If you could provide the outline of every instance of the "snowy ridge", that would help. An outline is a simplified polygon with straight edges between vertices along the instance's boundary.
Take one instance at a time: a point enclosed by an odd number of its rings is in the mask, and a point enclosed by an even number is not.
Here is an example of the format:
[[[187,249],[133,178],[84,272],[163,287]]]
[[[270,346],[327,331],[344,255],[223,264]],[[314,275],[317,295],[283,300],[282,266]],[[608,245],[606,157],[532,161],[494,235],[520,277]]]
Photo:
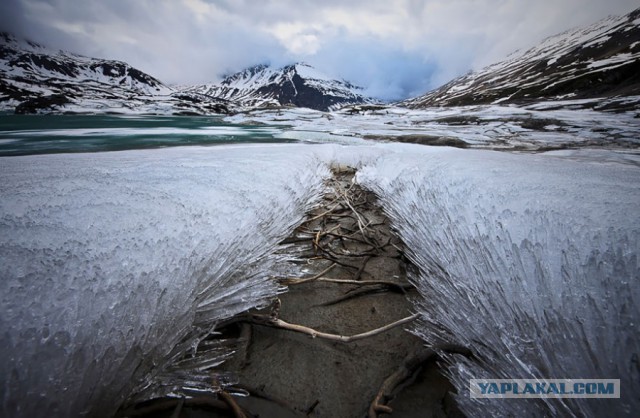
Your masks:
[[[234,146],[211,148],[190,147],[161,150],[3,158],[0,174],[0,327],[3,331],[3,343],[0,349],[0,375],[10,377],[2,381],[0,415],[16,417],[39,416],[44,410],[51,416],[110,416],[133,393],[137,400],[168,393],[179,395],[211,390],[211,369],[232,352],[228,346],[195,351],[198,342],[211,333],[216,322],[259,305],[281,289],[267,276],[284,263],[271,255],[276,245],[299,223],[322,189],[322,180],[330,173],[316,155],[321,149],[297,146],[246,147]],[[218,375],[221,386],[228,379]]]
[[[222,101],[203,96],[179,94],[155,78],[121,61],[91,58],[62,51],[56,51],[30,41],[19,39],[7,33],[0,33],[0,111],[15,111],[19,113],[78,112],[149,113],[171,114],[184,112],[201,114],[218,113],[225,110],[226,104]]]
[[[279,68],[274,68],[264,64],[251,67],[237,73],[228,76],[219,84],[209,84],[185,87],[181,90],[187,92],[194,92],[233,101],[244,107],[267,107],[291,105],[324,111],[350,104],[372,103],[375,101],[362,95],[362,89],[345,81],[333,79],[323,74],[307,64],[299,63]]]
[[[62,51],[52,51],[38,44],[28,41],[22,41],[3,32],[1,35],[3,59],[0,63],[0,70],[16,79],[21,78],[27,78],[42,83],[54,78],[59,82],[84,82],[117,86],[145,95],[170,93],[172,89],[166,86],[156,79],[120,61],[90,58]]]
[[[398,154],[382,158],[359,173],[357,181],[376,192],[410,251],[409,256],[421,272],[413,279],[423,297],[415,305],[423,318],[413,331],[431,345],[449,341],[473,350],[474,361],[458,355],[447,357],[452,366],[449,371],[460,395],[456,397],[466,416],[632,416],[639,408],[640,372],[636,365],[639,349],[640,288],[638,284],[640,243],[640,220],[627,214],[640,204],[637,156],[634,164],[617,164],[613,153],[589,151],[531,156],[495,152],[398,145],[387,146]],[[621,378],[622,399],[562,400],[474,400],[468,396],[469,378]]]
[[[529,103],[535,99],[557,100],[591,98],[591,102],[583,103],[584,107],[608,109],[619,109],[638,108],[640,102],[637,98],[630,103],[610,102],[605,105],[598,103],[604,99],[619,97],[640,96],[640,9],[625,16],[606,18],[590,26],[570,30],[548,38],[538,45],[522,53],[513,54],[506,60],[456,79],[441,87],[420,97],[402,102],[412,108],[443,105],[464,105],[484,103]]]

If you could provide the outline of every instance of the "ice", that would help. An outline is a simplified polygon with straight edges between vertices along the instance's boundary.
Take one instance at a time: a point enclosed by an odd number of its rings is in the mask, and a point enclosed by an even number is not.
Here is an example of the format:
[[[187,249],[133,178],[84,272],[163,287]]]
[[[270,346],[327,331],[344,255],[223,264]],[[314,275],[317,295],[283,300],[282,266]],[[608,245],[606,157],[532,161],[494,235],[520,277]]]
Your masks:
[[[620,154],[604,150],[520,155],[490,151],[393,145],[387,147],[395,152],[360,170],[357,180],[377,193],[408,248],[410,258],[421,270],[414,278],[421,295],[415,307],[422,317],[414,332],[433,346],[445,341],[460,344],[473,350],[475,361],[458,355],[448,356],[450,373],[458,391],[457,399],[468,416],[631,416],[640,409],[640,371],[638,367],[640,306],[640,268],[637,261],[640,250],[640,218],[636,215],[640,202],[640,157],[632,154]],[[470,378],[608,378],[621,379],[622,399],[558,400],[474,400],[467,396]]]
[[[323,147],[272,145],[171,148],[163,150],[0,158],[0,328],[3,332],[0,363],[2,416],[40,416],[45,410],[49,416],[110,416],[132,391],[142,398],[156,394],[178,393],[210,387],[210,369],[230,354],[230,348],[215,346],[182,360],[212,328],[215,322],[263,303],[280,290],[266,275],[275,270],[274,246],[292,230],[318,195],[328,170],[318,157]],[[218,375],[221,385],[227,377]]]
[[[157,127],[143,128],[138,127],[130,128],[85,128],[63,129],[25,130],[15,132],[3,132],[3,134],[18,137],[56,137],[79,136],[103,136],[107,137],[120,136],[148,135],[154,137],[160,137],[164,135],[199,136],[207,135],[210,136],[246,136],[248,137],[262,134],[267,135],[281,134],[281,129],[266,127],[255,127],[217,126],[201,126],[196,128]]]
[[[246,124],[257,123],[282,126],[288,131],[282,137],[324,141],[332,138],[337,142],[359,144],[358,138],[369,138],[390,139],[409,135],[436,138],[441,137],[459,140],[471,147],[498,149],[526,149],[575,147],[587,145],[605,147],[636,147],[640,140],[640,126],[634,112],[620,113],[605,112],[582,108],[596,102],[603,106],[613,102],[624,103],[626,99],[632,102],[638,97],[607,99],[602,98],[540,102],[532,103],[525,108],[512,106],[496,105],[467,106],[451,108],[429,108],[417,110],[390,106],[374,110],[363,111],[353,114],[348,107],[339,112],[328,113],[310,110],[293,109],[259,110],[238,114],[224,118],[225,122]],[[562,128],[549,133],[546,127],[554,124]],[[318,135],[313,132],[327,135]]]
[[[0,158],[0,328],[3,340],[0,356],[2,416],[35,416],[46,410],[56,416],[109,415],[131,394],[137,400],[169,394],[179,395],[211,390],[212,370],[233,352],[232,342],[202,342],[220,320],[260,305],[282,290],[269,278],[285,264],[274,253],[275,245],[291,231],[320,194],[329,163],[358,168],[357,180],[377,193],[420,271],[413,278],[421,294],[414,304],[422,319],[412,330],[430,346],[445,341],[467,346],[474,351],[475,361],[459,356],[446,357],[461,407],[470,415],[629,415],[640,408],[635,393],[640,393],[638,323],[640,319],[639,253],[640,157],[632,151],[566,150],[540,154],[524,154],[354,141],[352,146],[298,144],[294,145],[196,147],[103,153]],[[468,378],[621,378],[622,399],[612,401],[472,401],[468,396]],[[335,116],[352,122],[349,129],[383,125],[395,115],[407,126],[428,116],[448,117],[446,110],[431,113],[389,108],[391,115],[376,122],[360,117]],[[318,132],[334,123],[319,112],[292,112],[302,126],[324,122]],[[473,108],[478,117],[536,113],[494,106]],[[219,387],[228,384],[232,376],[215,373]],[[561,120],[570,111],[552,113]],[[301,140],[309,134],[297,128]]]

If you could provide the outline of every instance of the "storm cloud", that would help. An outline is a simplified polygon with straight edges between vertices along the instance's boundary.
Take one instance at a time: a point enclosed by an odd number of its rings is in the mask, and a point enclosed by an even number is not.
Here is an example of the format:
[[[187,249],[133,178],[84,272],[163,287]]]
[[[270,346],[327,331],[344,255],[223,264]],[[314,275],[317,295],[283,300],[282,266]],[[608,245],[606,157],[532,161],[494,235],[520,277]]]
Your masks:
[[[49,46],[90,56],[123,60],[169,83],[186,84],[219,81],[223,75],[258,63],[285,64],[304,61],[335,77],[340,77],[364,87],[369,94],[385,99],[398,99],[423,93],[473,69],[477,69],[503,58],[513,51],[530,47],[546,37],[574,27],[591,23],[606,16],[627,13],[638,7],[637,0],[540,0],[533,2],[514,0],[329,0],[322,1],[296,0],[3,0],[0,4],[0,28]]]

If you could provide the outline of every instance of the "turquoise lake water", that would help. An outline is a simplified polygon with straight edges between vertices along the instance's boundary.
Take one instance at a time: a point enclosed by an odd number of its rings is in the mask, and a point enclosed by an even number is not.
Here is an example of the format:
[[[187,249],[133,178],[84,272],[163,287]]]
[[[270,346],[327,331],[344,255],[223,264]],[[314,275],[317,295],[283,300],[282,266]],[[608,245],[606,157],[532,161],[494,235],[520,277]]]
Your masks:
[[[211,145],[235,143],[273,143],[296,142],[278,137],[286,128],[280,127],[231,124],[223,121],[220,117],[156,116],[67,115],[0,115],[0,156],[8,156],[78,152],[94,152],[196,145]]]

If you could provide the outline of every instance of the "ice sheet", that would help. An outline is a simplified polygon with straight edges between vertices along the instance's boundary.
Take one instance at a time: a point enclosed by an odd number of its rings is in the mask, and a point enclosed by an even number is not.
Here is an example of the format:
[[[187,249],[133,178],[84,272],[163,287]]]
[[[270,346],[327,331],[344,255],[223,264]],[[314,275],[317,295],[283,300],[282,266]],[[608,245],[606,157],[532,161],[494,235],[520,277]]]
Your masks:
[[[2,412],[3,416],[40,416],[45,410],[50,416],[111,415],[133,388],[150,393],[180,392],[181,377],[173,372],[171,363],[210,331],[213,323],[257,305],[278,291],[276,284],[266,277],[277,260],[269,256],[276,243],[287,235],[316,198],[328,170],[316,155],[322,147],[284,146],[224,146],[212,148],[193,147],[146,151],[0,158],[0,329],[3,333],[0,360]],[[210,372],[200,370],[196,363],[190,381],[205,378],[210,386]],[[203,360],[210,366],[219,362],[230,350]]]
[[[480,363],[453,356],[450,372],[459,389],[461,406],[469,415],[550,414],[555,411],[591,417],[640,409],[632,394],[640,392],[637,360],[638,353],[640,220],[635,214],[640,204],[640,158],[632,152],[600,150],[567,150],[537,155],[392,144],[345,146],[295,145],[198,147],[88,154],[0,158],[0,277],[2,348],[2,413],[11,416],[32,416],[45,409],[60,416],[111,412],[131,392],[146,394],[180,393],[186,385],[195,390],[210,384],[209,369],[230,354],[230,347],[220,347],[176,368],[175,358],[191,350],[216,321],[256,306],[279,290],[266,277],[278,269],[278,259],[270,255],[274,245],[294,227],[319,192],[329,163],[344,164],[359,168],[358,181],[378,193],[421,273],[413,278],[421,294],[415,305],[423,318],[413,331],[431,345],[446,340],[472,348]],[[623,400],[614,402],[473,402],[465,396],[469,377],[621,378]]]
[[[415,305],[423,319],[414,332],[433,346],[445,341],[463,345],[473,350],[476,362],[454,355],[450,372],[458,389],[460,405],[469,416],[628,416],[639,409],[640,373],[636,362],[640,351],[640,293],[638,255],[640,251],[640,220],[636,214],[640,203],[640,173],[637,156],[616,157],[616,153],[604,151],[556,154],[521,155],[487,151],[395,145],[388,146],[398,153],[381,158],[358,174],[358,181],[377,192],[421,272],[414,279],[422,296]],[[468,396],[469,378],[620,378],[623,399],[574,401],[474,400]]]

